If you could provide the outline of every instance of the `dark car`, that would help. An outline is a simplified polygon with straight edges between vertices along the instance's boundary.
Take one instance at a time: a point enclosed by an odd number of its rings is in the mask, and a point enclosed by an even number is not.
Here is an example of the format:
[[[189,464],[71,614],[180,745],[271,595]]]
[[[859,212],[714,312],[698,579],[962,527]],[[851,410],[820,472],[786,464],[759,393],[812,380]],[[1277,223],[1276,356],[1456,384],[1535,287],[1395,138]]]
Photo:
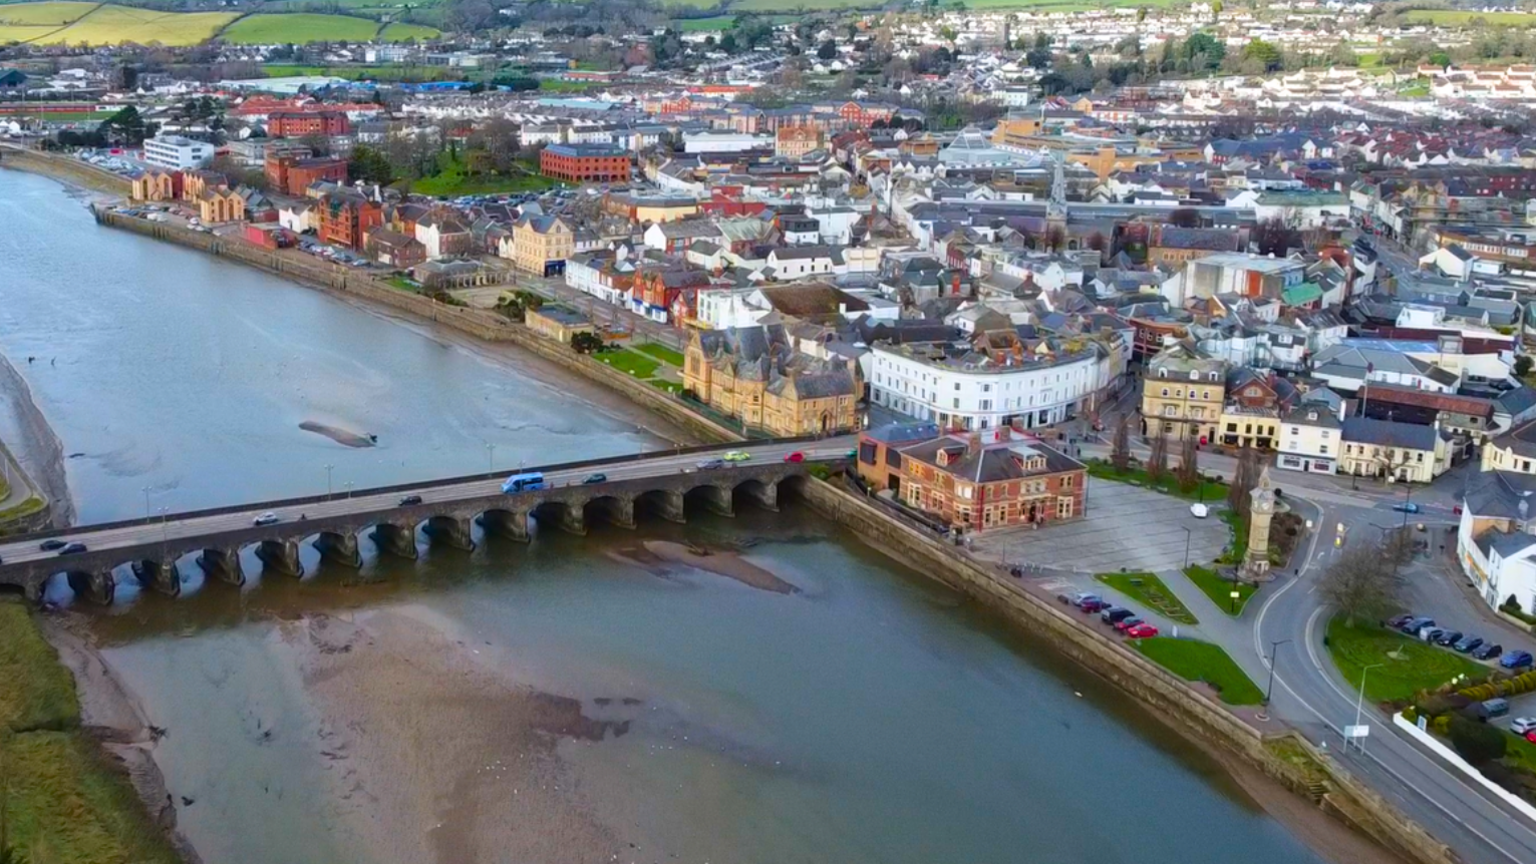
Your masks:
[[[1094,598],[1095,599],[1085,600],[1079,604],[1079,608],[1082,612],[1090,614],[1101,611],[1111,605],[1102,599]]]
[[[1115,624],[1128,617],[1132,617],[1135,613],[1131,610],[1123,607],[1110,607],[1100,612],[1101,621],[1111,624]]]
[[[591,474],[583,479],[583,484],[595,484],[607,482],[607,478],[606,474],[600,472]]]
[[[723,459],[716,458],[702,461],[696,464],[698,468],[707,470],[724,468],[726,464]]]
[[[1405,624],[1417,617],[1409,612],[1404,614],[1398,615],[1386,620],[1383,625],[1395,630],[1402,628]]]
[[[78,542],[71,542],[59,549],[59,555],[68,555],[86,552],[87,548],[86,544]]]
[[[1443,646],[1452,646],[1463,638],[1464,634],[1460,631],[1448,630],[1450,631],[1444,631],[1434,639],[1435,644]]]
[[[1411,514],[1415,514],[1420,512],[1420,506],[1414,502],[1405,502],[1407,503],[1394,504],[1392,508],[1395,511]]]
[[[1484,640],[1480,637],[1469,635],[1459,640],[1452,646],[1453,650],[1459,653],[1470,653],[1484,644]]]
[[[1471,652],[1471,656],[1479,660],[1490,660],[1498,658],[1502,653],[1502,646],[1497,644],[1490,643],[1486,643]]]
[[[417,494],[410,494],[402,497],[399,501],[399,506],[404,506],[417,505],[423,503],[422,495]]]
[[[65,541],[56,538],[43,541],[40,545],[41,551],[56,551],[63,548],[66,544]]]
[[[1435,622],[1432,618],[1426,617],[1414,617],[1398,628],[1401,632],[1410,635],[1417,635],[1419,631],[1427,627],[1435,627]]]
[[[1517,650],[1504,655],[1500,661],[1500,666],[1511,670],[1531,667],[1536,660],[1530,652],[1522,650]]]

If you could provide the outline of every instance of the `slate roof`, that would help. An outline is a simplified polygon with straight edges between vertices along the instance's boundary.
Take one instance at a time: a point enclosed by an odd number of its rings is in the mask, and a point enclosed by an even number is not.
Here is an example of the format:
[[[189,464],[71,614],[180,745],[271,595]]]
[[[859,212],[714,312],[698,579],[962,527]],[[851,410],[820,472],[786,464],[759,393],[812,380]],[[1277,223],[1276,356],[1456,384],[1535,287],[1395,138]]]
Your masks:
[[[966,435],[951,435],[900,448],[903,458],[915,459],[947,473],[981,483],[992,483],[1085,469],[1084,464],[1044,444],[1031,440],[1011,440],[984,445],[978,450],[968,448]],[[959,447],[968,452],[944,466],[939,464],[938,453]],[[1044,456],[1045,466],[1044,471],[1029,471],[1024,466],[1023,461]]]
[[[1381,420],[1364,417],[1348,417],[1343,422],[1343,439],[1347,442],[1425,451],[1434,451],[1440,433],[1435,427],[1392,421]]]

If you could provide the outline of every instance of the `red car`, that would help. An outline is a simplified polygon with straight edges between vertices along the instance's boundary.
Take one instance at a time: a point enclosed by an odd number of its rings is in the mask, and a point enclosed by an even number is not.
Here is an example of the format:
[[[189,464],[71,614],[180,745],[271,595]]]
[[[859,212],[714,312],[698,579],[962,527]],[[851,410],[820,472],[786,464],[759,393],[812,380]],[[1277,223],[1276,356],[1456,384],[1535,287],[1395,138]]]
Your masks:
[[[1155,626],[1148,623],[1140,623],[1125,630],[1125,635],[1129,638],[1149,638],[1157,636],[1159,631]]]
[[[805,457],[804,453],[800,451],[795,451],[785,455],[783,461],[787,463],[800,463],[804,461]]]
[[[1117,622],[1113,625],[1116,630],[1120,632],[1127,632],[1130,628],[1144,624],[1143,619],[1133,615]]]
[[[1536,728],[1527,732],[1524,736],[1526,740],[1536,745]]]

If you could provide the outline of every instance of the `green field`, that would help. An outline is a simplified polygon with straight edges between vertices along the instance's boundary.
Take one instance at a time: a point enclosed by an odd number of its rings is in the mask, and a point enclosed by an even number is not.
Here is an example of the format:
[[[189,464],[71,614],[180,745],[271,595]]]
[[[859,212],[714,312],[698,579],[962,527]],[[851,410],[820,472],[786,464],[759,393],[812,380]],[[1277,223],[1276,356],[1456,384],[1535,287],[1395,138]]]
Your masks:
[[[128,43],[190,46],[217,37],[248,44],[302,43],[316,41],[371,41],[378,37],[388,41],[426,40],[440,35],[438,30],[420,25],[396,23],[382,25],[376,20],[355,16],[296,13],[260,14],[243,17],[234,12],[207,12],[179,13],[132,7],[74,2],[46,2],[0,5],[0,43],[21,42],[42,45],[102,45]]]
[[[1095,578],[1172,621],[1189,625],[1198,625],[1198,620],[1159,577],[1151,573],[1099,573]]]
[[[701,18],[694,18],[676,19],[671,22],[672,26],[682,32],[699,31],[716,31],[728,29],[735,23],[736,15],[723,15]]]
[[[1187,492],[1179,489],[1177,480],[1171,472],[1163,476],[1154,484],[1144,469],[1135,465],[1128,466],[1124,473],[1119,472],[1112,463],[1106,460],[1090,459],[1087,463],[1089,476],[1097,478],[1147,487],[1160,492],[1194,501],[1202,501],[1217,505],[1223,503],[1227,492],[1227,485],[1221,481],[1203,480],[1200,485]]]
[[[388,81],[414,82],[448,80],[462,80],[461,70],[437,66],[391,64],[387,65],[361,65],[327,66],[288,64],[265,64],[262,68],[267,77],[286,77],[307,76],[344,78],[349,80],[372,79]]]
[[[635,347],[635,349],[670,365],[681,369],[685,361],[684,355],[677,351],[657,343],[646,343]]]
[[[379,36],[383,41],[394,42],[404,42],[413,40],[424,41],[433,39],[440,35],[440,31],[423,25],[404,23],[389,23],[384,27]]]
[[[597,82],[587,81],[569,81],[557,79],[544,78],[539,80],[539,89],[544,92],[563,93],[582,93],[602,85]]]
[[[1436,687],[1461,674],[1476,678],[1485,677],[1491,669],[1446,649],[1429,645],[1385,628],[1375,623],[1357,621],[1354,628],[1347,627],[1342,616],[1334,616],[1327,626],[1327,648],[1336,666],[1352,690],[1358,690],[1365,666],[1374,666],[1365,675],[1365,696],[1375,703],[1409,699],[1422,690]]]
[[[1221,647],[1197,640],[1156,637],[1151,639],[1133,640],[1133,646],[1155,662],[1187,680],[1206,683],[1217,689],[1222,702],[1235,705],[1254,705],[1263,701],[1263,693]]]
[[[1407,20],[1412,23],[1425,23],[1452,27],[1469,25],[1475,19],[1480,19],[1484,23],[1490,25],[1529,27],[1536,24],[1536,14],[1519,12],[1496,12],[1488,13],[1459,10],[1412,10],[1407,13]]]
[[[592,355],[595,359],[620,371],[630,374],[639,379],[648,379],[652,377],[660,365],[659,361],[630,349],[624,349],[616,351],[606,351]]]
[[[237,17],[237,13],[171,13],[154,10],[104,5],[69,25],[34,40],[33,45],[99,45],[129,43],[148,44],[157,43],[168,46],[194,45],[213,37],[218,31]]]
[[[303,13],[259,14],[247,16],[224,30],[220,37],[227,41],[242,44],[274,44],[319,41],[343,41],[356,42],[371,41],[381,28],[380,22],[368,19],[346,16]]]
[[[486,175],[475,177],[466,175],[463,163],[450,158],[444,153],[439,159],[439,172],[431,177],[425,177],[411,183],[411,191],[420,194],[444,197],[512,193],[541,192],[554,186],[554,181],[539,174],[536,166],[531,163],[518,162],[523,172],[512,176]]]
[[[76,20],[98,7],[101,4],[85,2],[68,2],[52,2],[13,4],[0,6],[0,24],[46,26],[58,27]]]
[[[1183,572],[1193,583],[1225,612],[1235,616],[1240,615],[1249,600],[1257,590],[1254,585],[1241,582],[1235,583],[1222,577],[1215,570],[1199,565],[1191,565]],[[1234,603],[1230,595],[1235,586],[1240,596]]]

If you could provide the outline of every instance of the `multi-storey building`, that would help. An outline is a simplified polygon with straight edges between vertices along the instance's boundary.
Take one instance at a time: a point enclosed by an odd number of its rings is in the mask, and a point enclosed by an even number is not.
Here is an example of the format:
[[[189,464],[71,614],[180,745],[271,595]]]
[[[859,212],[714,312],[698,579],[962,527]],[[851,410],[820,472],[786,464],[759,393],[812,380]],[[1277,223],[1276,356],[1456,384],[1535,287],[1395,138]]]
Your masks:
[[[289,153],[281,153],[267,156],[264,166],[264,172],[272,191],[297,197],[304,195],[307,188],[316,181],[343,183],[347,180],[347,160],[334,157],[304,158]]]
[[[746,426],[782,436],[844,432],[859,428],[857,401],[862,390],[855,365],[818,359],[794,351],[783,324],[722,330],[695,331],[685,354],[684,387],[717,411],[738,419]]]
[[[514,225],[510,244],[503,243],[500,253],[501,257],[511,257],[516,267],[522,270],[544,276],[550,276],[563,273],[566,261],[574,254],[574,233],[569,224],[559,217],[546,215],[534,216],[524,214]]]
[[[364,250],[368,233],[383,223],[383,210],[380,204],[359,193],[347,189],[325,194],[318,203],[319,222],[318,235],[321,241],[360,251]]]
[[[1225,362],[1207,355],[1185,341],[1164,349],[1149,361],[1143,377],[1141,406],[1143,434],[1149,438],[1162,436],[1181,442],[1187,436],[1195,436],[1202,444],[1215,441],[1225,399]]]
[[[572,183],[621,183],[630,181],[632,167],[629,154],[621,148],[605,144],[550,144],[540,152],[540,170],[544,176]]]
[[[144,141],[144,161],[148,164],[166,168],[185,170],[205,166],[212,160],[216,149],[212,144],[180,136],[169,135],[150,138]]]
[[[272,137],[301,137],[307,135],[322,135],[326,136],[345,135],[351,131],[351,125],[347,113],[340,111],[274,111],[267,115],[267,132]]]

